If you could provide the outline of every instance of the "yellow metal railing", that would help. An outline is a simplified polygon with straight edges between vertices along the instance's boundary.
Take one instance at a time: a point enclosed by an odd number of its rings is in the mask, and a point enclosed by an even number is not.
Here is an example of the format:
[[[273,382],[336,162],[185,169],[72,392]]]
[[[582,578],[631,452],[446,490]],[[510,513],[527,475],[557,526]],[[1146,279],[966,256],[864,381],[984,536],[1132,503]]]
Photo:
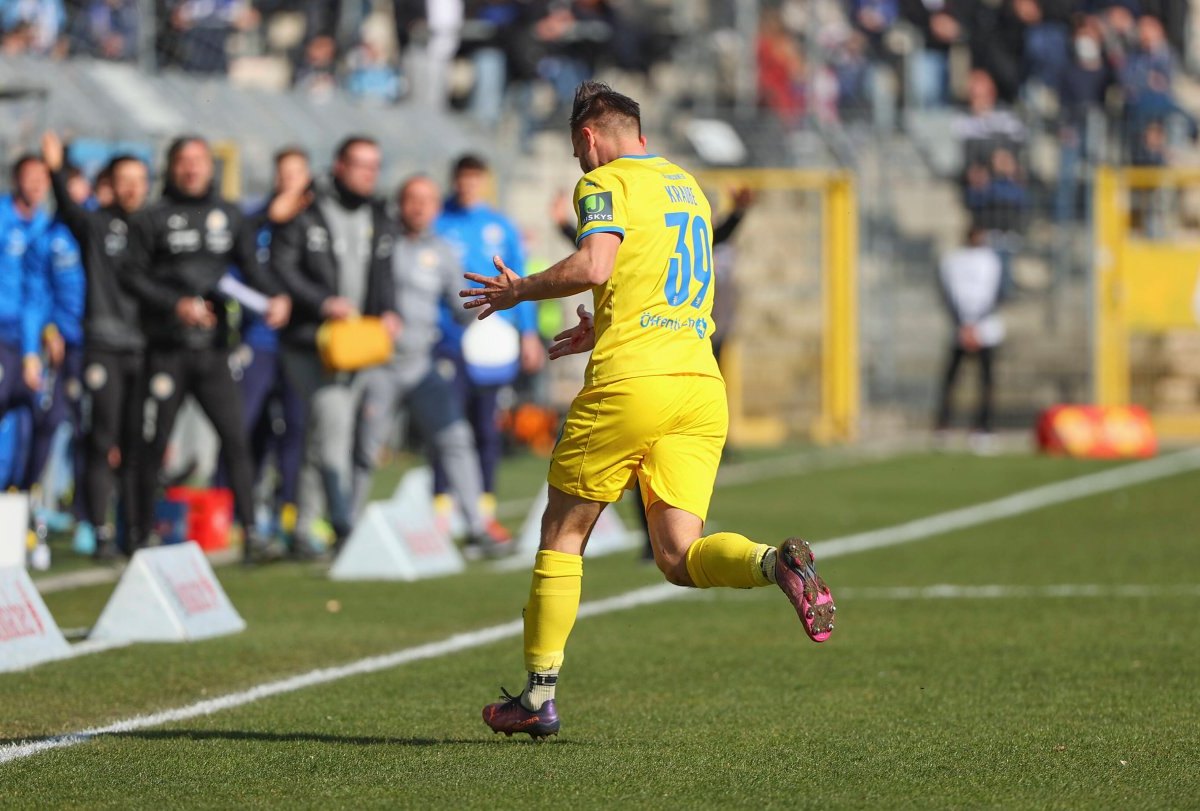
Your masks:
[[[1158,334],[1199,327],[1192,304],[1200,278],[1200,242],[1150,238],[1136,234],[1131,227],[1132,194],[1138,191],[1200,189],[1200,168],[1173,168],[1147,167],[1125,168],[1103,167],[1097,170],[1094,188],[1095,237],[1095,264],[1093,280],[1093,394],[1096,404],[1107,406],[1130,405],[1132,369],[1130,339],[1136,333]],[[1154,420],[1159,433],[1169,436],[1200,436],[1200,409],[1194,413],[1154,414]]]
[[[845,171],[773,169],[711,170],[697,175],[705,187],[748,187],[756,191],[806,191],[820,194],[821,303],[822,317],[819,414],[811,428],[812,439],[823,443],[855,440],[858,433],[860,410],[858,323],[858,231],[856,193],[853,175]],[[788,433],[782,418],[749,418],[746,414],[742,373],[735,351],[726,366],[725,372],[730,404],[731,436],[739,435],[751,441],[768,442],[780,440]]]

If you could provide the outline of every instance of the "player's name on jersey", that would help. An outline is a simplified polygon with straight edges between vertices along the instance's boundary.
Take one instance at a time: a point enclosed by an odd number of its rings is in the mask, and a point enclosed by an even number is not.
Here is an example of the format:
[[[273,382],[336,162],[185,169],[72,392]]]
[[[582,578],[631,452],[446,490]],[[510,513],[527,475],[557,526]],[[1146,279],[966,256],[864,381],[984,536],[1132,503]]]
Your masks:
[[[669,185],[663,186],[670,201],[674,203],[684,203],[695,206],[699,204],[694,189],[685,186]]]

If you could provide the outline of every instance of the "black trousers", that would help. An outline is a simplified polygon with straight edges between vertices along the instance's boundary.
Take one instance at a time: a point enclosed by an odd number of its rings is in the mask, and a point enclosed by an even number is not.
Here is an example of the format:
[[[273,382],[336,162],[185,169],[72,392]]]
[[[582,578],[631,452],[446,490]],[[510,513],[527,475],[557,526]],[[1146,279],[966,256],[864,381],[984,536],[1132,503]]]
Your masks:
[[[939,407],[936,419],[936,426],[939,430],[949,428],[952,418],[953,389],[964,359],[970,357],[976,358],[979,366],[979,380],[980,388],[979,403],[974,424],[975,431],[990,431],[992,423],[993,391],[993,369],[994,349],[990,347],[983,347],[972,353],[956,344],[951,349],[943,378]]]
[[[254,529],[253,473],[249,442],[244,427],[243,408],[240,389],[232,374],[229,349],[152,348],[147,350],[143,386],[144,411],[139,464],[138,503],[141,519],[136,523],[141,536],[134,539],[141,544],[152,527],[164,454],[178,413],[186,395],[191,394],[213,425],[220,441],[234,498],[237,519],[248,533]]]
[[[144,358],[140,351],[117,351],[88,347],[85,351],[82,378],[85,393],[82,412],[82,480],[78,485],[81,496],[83,518],[94,526],[104,536],[110,536],[108,514],[114,486],[119,475],[120,497],[125,524],[131,530],[131,537],[140,537],[136,528],[139,521],[137,475],[142,420],[143,368]]]

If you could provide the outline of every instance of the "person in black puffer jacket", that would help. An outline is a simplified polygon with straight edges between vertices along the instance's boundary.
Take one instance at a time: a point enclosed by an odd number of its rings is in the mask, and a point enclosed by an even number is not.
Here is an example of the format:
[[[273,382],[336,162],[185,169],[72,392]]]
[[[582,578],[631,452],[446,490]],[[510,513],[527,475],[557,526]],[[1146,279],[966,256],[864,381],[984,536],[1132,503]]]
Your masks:
[[[352,527],[352,464],[357,409],[362,394],[363,374],[327,371],[317,354],[316,335],[321,323],[364,315],[381,317],[394,337],[400,330],[391,265],[395,233],[383,203],[375,195],[382,158],[378,143],[362,135],[345,138],[335,153],[331,179],[317,188],[314,203],[274,235],[270,267],[296,305],[293,318],[281,335],[283,367],[289,383],[306,407],[306,462],[300,477],[296,534],[298,548],[312,548],[311,528],[323,497],[338,543],[347,537]]]

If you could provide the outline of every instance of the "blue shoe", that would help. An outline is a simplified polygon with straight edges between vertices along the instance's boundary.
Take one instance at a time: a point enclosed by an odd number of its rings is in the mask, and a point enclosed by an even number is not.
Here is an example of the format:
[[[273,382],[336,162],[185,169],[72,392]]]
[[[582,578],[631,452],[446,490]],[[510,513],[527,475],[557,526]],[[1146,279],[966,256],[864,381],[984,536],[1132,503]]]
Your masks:
[[[45,508],[37,511],[38,520],[46,524],[47,528],[52,532],[59,533],[69,531],[75,520],[70,512]]]
[[[502,732],[509,737],[514,733],[522,732],[528,734],[535,740],[541,740],[552,735],[559,735],[560,723],[553,698],[547,701],[535,712],[526,709],[520,700],[520,696],[513,696],[502,688],[501,701],[483,707],[483,720],[497,734]]]
[[[72,548],[75,553],[82,556],[91,556],[95,554],[97,545],[96,533],[92,524],[85,521],[80,521],[76,526],[75,532],[73,537]]]

